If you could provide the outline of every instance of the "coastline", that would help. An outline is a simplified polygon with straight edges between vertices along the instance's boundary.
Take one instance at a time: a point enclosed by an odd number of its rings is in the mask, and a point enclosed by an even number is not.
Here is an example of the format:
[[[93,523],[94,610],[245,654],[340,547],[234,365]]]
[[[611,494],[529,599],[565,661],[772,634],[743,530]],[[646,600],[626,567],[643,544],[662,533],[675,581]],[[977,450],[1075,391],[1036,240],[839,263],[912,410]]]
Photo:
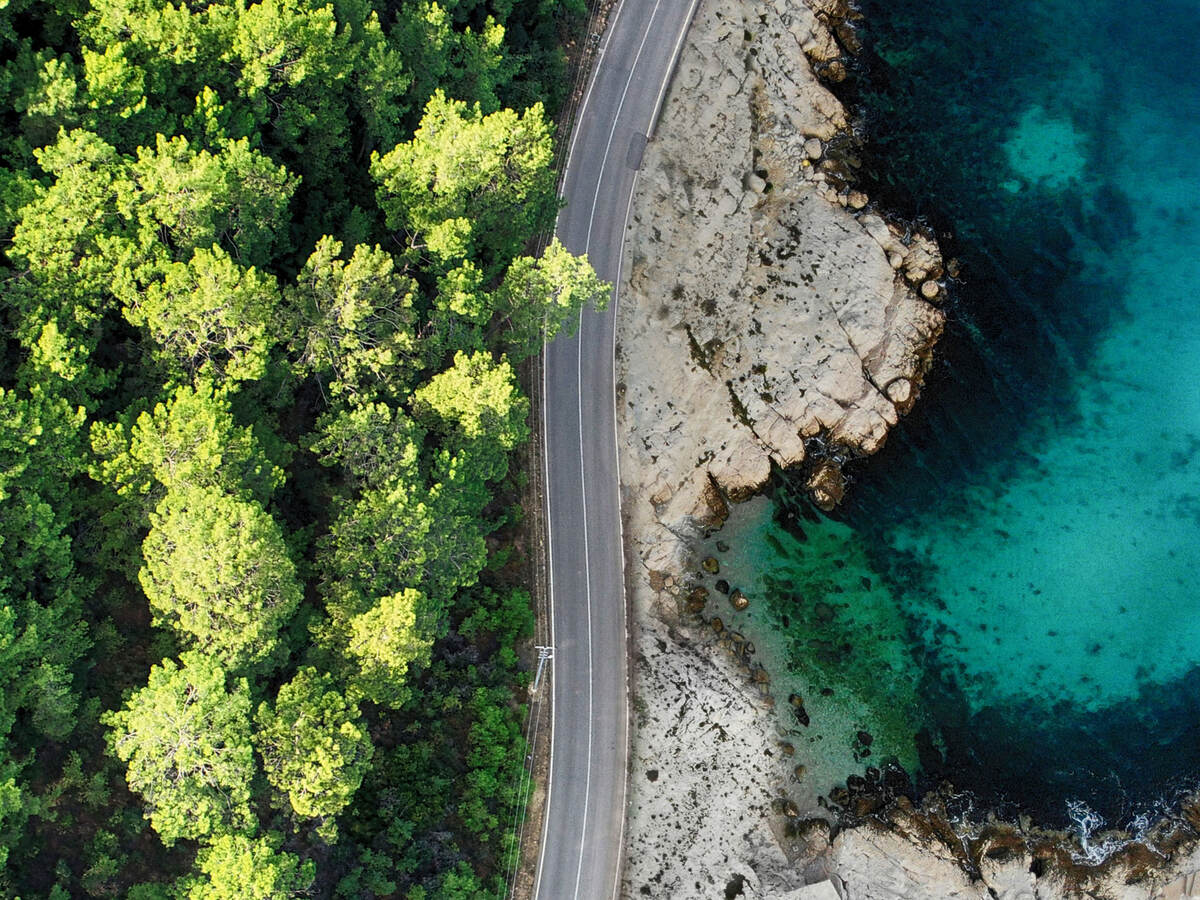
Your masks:
[[[813,72],[836,81],[846,73],[841,48],[853,35],[838,23],[846,8],[812,9],[798,0],[747,3],[701,0],[653,141],[647,148],[628,233],[618,324],[618,417],[625,444],[620,448],[635,702],[624,895],[634,897],[782,897],[828,878],[843,898],[972,897],[1165,897],[1161,886],[1200,861],[1184,842],[1169,865],[1149,851],[1116,853],[1105,867],[1076,866],[1061,841],[993,822],[958,835],[935,799],[918,811],[905,799],[872,794],[868,825],[842,830],[817,803],[822,791],[797,768],[813,765],[783,722],[790,682],[772,661],[782,657],[761,629],[748,641],[724,597],[695,589],[714,574],[701,564],[716,545],[731,505],[759,495],[776,467],[799,470],[818,506],[833,506],[844,488],[838,460],[873,453],[916,399],[941,327],[942,263],[932,239],[885,220],[853,185],[854,151],[846,113]]]
[[[853,186],[854,148],[845,111],[814,73],[814,67],[836,76],[842,52],[823,12],[801,4],[702,0],[664,106],[656,139],[647,148],[630,223],[618,321],[618,412],[622,434],[621,465],[632,626],[635,716],[625,893],[630,896],[708,896],[732,885],[747,897],[778,897],[832,875],[829,828],[797,767],[805,764],[770,709],[778,702],[766,685],[771,676],[737,634],[725,634],[716,603],[699,619],[697,542],[720,527],[732,504],[752,498],[766,486],[774,466],[802,471],[815,502],[832,507],[844,490],[839,461],[873,453],[917,396],[944,318],[933,302],[943,293],[941,259],[931,238],[886,221]]]

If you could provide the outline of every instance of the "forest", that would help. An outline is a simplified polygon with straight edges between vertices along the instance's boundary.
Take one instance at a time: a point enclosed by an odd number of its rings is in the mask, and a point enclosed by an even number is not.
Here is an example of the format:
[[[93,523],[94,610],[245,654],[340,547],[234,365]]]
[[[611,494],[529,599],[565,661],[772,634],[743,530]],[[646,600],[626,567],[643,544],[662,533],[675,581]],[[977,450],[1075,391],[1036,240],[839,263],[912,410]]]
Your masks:
[[[557,211],[554,125],[568,82],[564,43],[586,23],[585,0],[0,0],[0,215],[2,221],[0,394],[0,893],[15,898],[120,897],[132,900],[395,897],[410,900],[501,897],[513,855],[512,810],[523,760],[526,674],[516,650],[534,629],[522,544],[524,475],[514,454],[530,436],[530,403],[520,386],[521,367],[585,305],[606,303],[608,286],[549,236]]]

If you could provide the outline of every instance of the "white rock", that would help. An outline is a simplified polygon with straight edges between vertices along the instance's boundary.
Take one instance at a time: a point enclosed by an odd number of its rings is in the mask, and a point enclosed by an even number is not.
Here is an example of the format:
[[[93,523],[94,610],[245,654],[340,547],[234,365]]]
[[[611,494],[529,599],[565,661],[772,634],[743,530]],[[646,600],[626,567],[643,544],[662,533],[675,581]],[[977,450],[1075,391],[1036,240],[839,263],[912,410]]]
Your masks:
[[[645,152],[629,226],[618,315],[621,463],[634,618],[635,692],[643,705],[634,732],[624,896],[699,897],[697,885],[725,886],[734,871],[746,877],[744,898],[779,898],[805,887],[804,869],[788,862],[772,828],[781,821],[770,805],[779,785],[792,783],[792,762],[778,753],[774,724],[765,717],[758,692],[730,662],[693,646],[670,592],[650,589],[648,571],[686,575],[692,541],[719,525],[726,513],[725,498],[744,499],[766,484],[772,463],[795,466],[805,458],[805,439],[821,433],[867,454],[878,448],[923,374],[917,361],[940,332],[943,316],[902,280],[888,254],[908,251],[878,215],[844,209],[861,199],[823,184],[801,161],[819,158],[826,142],[847,128],[846,112],[814,75],[801,47],[832,53],[837,45],[803,0],[701,0],[653,141]],[[753,31],[759,69],[748,71],[743,31]]]

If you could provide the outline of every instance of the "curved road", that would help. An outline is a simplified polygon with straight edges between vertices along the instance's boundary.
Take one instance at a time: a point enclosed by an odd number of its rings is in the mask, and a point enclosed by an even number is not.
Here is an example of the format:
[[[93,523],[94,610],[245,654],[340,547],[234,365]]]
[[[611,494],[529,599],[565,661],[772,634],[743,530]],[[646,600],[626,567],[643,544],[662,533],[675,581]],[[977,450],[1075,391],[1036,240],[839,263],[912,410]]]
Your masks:
[[[562,186],[567,205],[558,219],[557,236],[572,252],[585,253],[600,276],[614,284],[614,298],[605,312],[584,311],[576,337],[561,336],[545,348],[543,401],[552,642],[554,646],[551,757],[546,814],[534,891],[537,900],[584,900],[616,897],[619,893],[629,735],[628,727],[627,636],[615,420],[613,358],[616,307],[624,232],[636,174],[697,0],[620,0],[611,17],[573,133]]]

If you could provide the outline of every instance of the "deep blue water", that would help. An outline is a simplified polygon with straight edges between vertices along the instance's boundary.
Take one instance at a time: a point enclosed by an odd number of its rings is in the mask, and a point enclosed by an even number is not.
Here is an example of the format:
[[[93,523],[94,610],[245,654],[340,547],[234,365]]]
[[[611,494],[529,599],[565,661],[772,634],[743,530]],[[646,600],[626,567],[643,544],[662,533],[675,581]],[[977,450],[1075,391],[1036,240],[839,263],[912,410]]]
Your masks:
[[[867,52],[862,73],[841,91],[867,124],[866,187],[882,205],[928,222],[963,269],[948,305],[950,324],[919,405],[875,459],[853,465],[849,499],[833,520],[817,516],[784,485],[775,495],[774,522],[742,529],[757,536],[752,582],[789,643],[791,663],[828,694],[849,693],[877,707],[895,697],[906,722],[874,742],[872,761],[896,754],[927,787],[946,777],[981,803],[1057,825],[1067,821],[1067,801],[1082,801],[1113,824],[1154,809],[1200,780],[1200,174],[1200,4],[984,0],[865,0]]]

